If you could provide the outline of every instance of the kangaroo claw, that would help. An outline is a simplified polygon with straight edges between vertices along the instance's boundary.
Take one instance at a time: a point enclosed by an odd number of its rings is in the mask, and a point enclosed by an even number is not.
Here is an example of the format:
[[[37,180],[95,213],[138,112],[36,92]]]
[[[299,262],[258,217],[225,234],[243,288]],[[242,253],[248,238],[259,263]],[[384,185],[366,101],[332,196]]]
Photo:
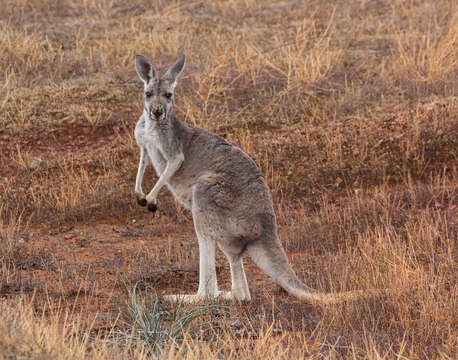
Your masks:
[[[148,204],[148,210],[154,213],[157,209],[158,209],[156,204],[155,203],[152,203]],[[146,203],[146,200],[145,201]]]

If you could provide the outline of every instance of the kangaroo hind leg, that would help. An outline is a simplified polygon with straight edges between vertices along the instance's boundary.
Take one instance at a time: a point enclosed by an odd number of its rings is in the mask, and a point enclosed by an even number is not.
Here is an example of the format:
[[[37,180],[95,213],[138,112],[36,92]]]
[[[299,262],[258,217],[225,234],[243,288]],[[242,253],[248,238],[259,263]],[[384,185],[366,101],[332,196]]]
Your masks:
[[[229,262],[231,274],[231,279],[232,283],[231,287],[231,291],[227,292],[219,292],[218,296],[224,299],[229,300],[250,301],[251,297],[248,285],[246,276],[243,265],[243,259],[241,255],[233,255],[223,250]]]
[[[187,295],[170,295],[163,297],[169,301],[191,303],[206,300],[214,300],[218,295],[218,289],[216,273],[215,256],[215,250],[216,242],[205,230],[205,224],[199,216],[194,215],[194,223],[199,246],[199,287],[196,295],[185,294]]]

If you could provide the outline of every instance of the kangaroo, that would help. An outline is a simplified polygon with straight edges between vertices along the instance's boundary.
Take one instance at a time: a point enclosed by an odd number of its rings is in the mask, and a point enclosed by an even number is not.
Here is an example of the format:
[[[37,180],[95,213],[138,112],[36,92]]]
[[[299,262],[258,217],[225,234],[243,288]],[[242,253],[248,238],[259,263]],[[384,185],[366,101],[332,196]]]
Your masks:
[[[137,55],[135,61],[136,70],[144,85],[143,112],[135,128],[135,137],[140,149],[140,157],[135,186],[135,192],[138,204],[146,207],[153,212],[157,210],[157,196],[165,184],[182,206],[191,211],[198,242],[200,259],[199,270],[199,287],[196,295],[170,295],[165,298],[170,301],[196,302],[201,300],[222,299],[251,300],[242,260],[243,254],[248,254],[261,269],[290,294],[309,303],[326,304],[355,299],[364,295],[363,291],[354,291],[339,293],[320,293],[301,282],[289,264],[277,232],[276,218],[269,189],[255,162],[239,148],[230,144],[219,136],[180,120],[173,115],[174,101],[174,90],[185,65],[186,58],[183,53],[162,77],[158,76],[150,60],[145,56]],[[215,264],[215,248],[217,244],[229,260],[232,283],[231,292],[218,292]],[[153,188],[146,196],[142,190],[142,182],[145,169],[151,163],[159,178]]]

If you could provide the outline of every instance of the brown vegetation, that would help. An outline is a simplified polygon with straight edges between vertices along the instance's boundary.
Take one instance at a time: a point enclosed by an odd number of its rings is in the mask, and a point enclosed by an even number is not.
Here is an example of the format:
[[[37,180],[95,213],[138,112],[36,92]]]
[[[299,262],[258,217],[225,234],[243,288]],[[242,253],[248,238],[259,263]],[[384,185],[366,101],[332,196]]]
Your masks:
[[[166,293],[197,291],[198,253],[190,217],[164,189],[159,199],[160,214],[152,215],[136,205],[133,193],[138,154],[132,130],[141,111],[141,86],[133,66],[135,53],[147,54],[162,72],[182,51],[188,55],[188,63],[177,90],[176,114],[189,122],[216,133],[237,144],[256,160],[272,191],[282,240],[294,268],[307,285],[325,291],[378,288],[391,289],[384,298],[363,300],[324,308],[312,307],[287,296],[247,259],[247,273],[254,301],[247,304],[229,304],[230,315],[221,316],[221,324],[202,336],[186,334],[177,347],[172,342],[164,348],[164,358],[410,358],[457,358],[457,210],[458,18],[455,0],[400,1],[266,1],[236,0],[215,2],[90,0],[3,0],[0,11],[0,358],[82,358],[147,357],[147,350],[134,335],[124,342],[116,335],[130,328],[124,313],[125,286],[146,292],[149,286]],[[217,268],[221,287],[230,287],[229,269],[224,257],[218,253]],[[152,170],[146,174],[147,189],[156,181]]]

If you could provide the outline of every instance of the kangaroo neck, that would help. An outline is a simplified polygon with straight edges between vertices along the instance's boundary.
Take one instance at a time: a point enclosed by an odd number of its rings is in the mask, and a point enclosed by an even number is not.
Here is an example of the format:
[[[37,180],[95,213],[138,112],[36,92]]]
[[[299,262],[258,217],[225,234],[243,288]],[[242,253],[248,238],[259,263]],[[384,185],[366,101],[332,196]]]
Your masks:
[[[170,114],[166,119],[159,121],[152,120],[150,119],[146,119],[146,129],[147,133],[154,134],[167,134],[171,132],[175,128],[176,124],[177,121],[175,117]]]

